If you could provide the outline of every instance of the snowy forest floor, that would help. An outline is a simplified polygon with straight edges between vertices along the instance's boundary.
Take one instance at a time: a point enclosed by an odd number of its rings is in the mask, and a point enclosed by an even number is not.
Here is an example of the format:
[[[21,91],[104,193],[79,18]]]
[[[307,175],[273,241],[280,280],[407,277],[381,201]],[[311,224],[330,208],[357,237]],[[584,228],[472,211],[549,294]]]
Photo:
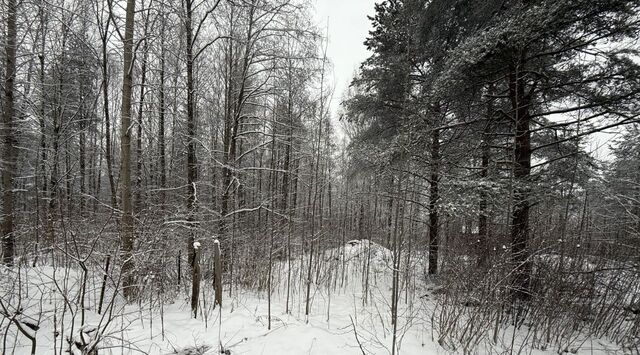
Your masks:
[[[288,312],[286,312],[286,287],[287,263],[275,261],[271,305],[271,330],[267,329],[269,304],[266,292],[248,288],[235,290],[231,298],[226,291],[222,309],[213,307],[213,289],[208,280],[204,278],[198,318],[194,319],[191,313],[186,284],[182,289],[162,293],[152,292],[134,304],[125,304],[120,297],[106,292],[103,316],[96,311],[102,277],[100,270],[89,274],[85,296],[84,320],[80,306],[82,273],[80,269],[43,266],[21,269],[19,274],[3,270],[1,287],[5,310],[1,321],[3,354],[30,354],[32,342],[18,330],[18,325],[36,337],[36,354],[64,354],[69,348],[69,333],[75,341],[82,338],[79,328],[90,324],[101,335],[98,354],[218,354],[222,348],[233,354],[391,354],[393,331],[390,312],[392,276],[391,252],[375,243],[369,252],[365,243],[354,241],[342,248],[324,252],[325,266],[316,271],[317,277],[311,288],[311,310],[309,318],[305,316],[306,287],[300,272],[307,273],[296,259],[292,265],[292,278]],[[412,274],[401,290],[398,314],[397,337],[397,354],[445,354],[466,352],[438,343],[441,328],[437,324],[438,297],[435,285],[425,282],[422,258],[417,257],[406,270]],[[514,335],[512,327],[506,327],[498,341],[486,341],[466,353],[493,354],[554,354],[565,350],[551,347],[544,351],[527,347],[527,331],[522,326]],[[579,354],[624,354],[628,352],[604,340],[584,337],[574,339],[566,350]],[[333,279],[320,276],[335,265],[330,261],[346,264],[346,271]],[[364,281],[366,260],[370,260],[369,284],[365,303]],[[28,327],[38,323],[37,332]],[[10,326],[8,315],[16,319]]]

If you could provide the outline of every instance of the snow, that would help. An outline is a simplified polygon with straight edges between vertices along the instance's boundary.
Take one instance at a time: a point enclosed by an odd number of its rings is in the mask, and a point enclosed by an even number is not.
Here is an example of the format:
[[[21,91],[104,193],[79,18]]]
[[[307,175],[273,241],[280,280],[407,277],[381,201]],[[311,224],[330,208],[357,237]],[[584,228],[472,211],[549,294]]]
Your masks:
[[[222,309],[213,309],[213,289],[203,282],[207,308],[195,320],[191,317],[188,300],[184,294],[173,302],[167,301],[163,309],[163,323],[155,300],[151,310],[148,305],[125,304],[118,297],[114,320],[109,325],[93,308],[86,310],[85,326],[81,327],[77,307],[75,320],[73,339],[87,345],[97,332],[105,332],[99,345],[100,354],[120,354],[123,347],[125,355],[143,352],[151,354],[215,354],[221,345],[232,354],[362,354],[353,330],[355,326],[363,347],[371,354],[389,354],[391,339],[387,305],[390,298],[387,276],[391,253],[375,243],[370,250],[371,266],[379,276],[373,277],[367,306],[362,305],[363,290],[358,268],[368,251],[366,241],[362,244],[351,242],[344,248],[328,251],[327,255],[341,253],[350,267],[344,286],[330,289],[319,283],[312,286],[313,299],[309,318],[304,315],[304,287],[297,287],[291,294],[290,313],[285,312],[285,291],[284,276],[274,276],[274,283],[279,283],[273,294],[271,330],[267,329],[268,306],[265,293],[243,289],[224,303]],[[37,353],[50,353],[55,343],[58,349],[63,337],[54,337],[54,331],[70,334],[72,321],[68,309],[63,328],[60,321],[63,298],[59,294],[44,301],[43,318],[37,336]],[[54,280],[62,285],[62,277],[68,274],[67,289],[72,296],[76,296],[82,274],[79,270],[64,270],[47,267],[37,267],[27,270],[28,280],[45,294],[56,294]],[[431,342],[423,344],[427,334],[424,319],[418,320],[407,310],[401,318],[405,339],[400,342],[400,349],[409,353],[421,353],[435,351],[436,345]],[[20,334],[12,334],[19,340],[15,344],[15,354],[28,354],[31,344]],[[39,312],[39,297],[33,292],[24,308],[33,313]],[[95,288],[88,291],[89,299],[93,300],[100,285],[98,282]],[[286,261],[273,266],[283,272]],[[100,280],[103,272],[96,272],[96,280]],[[58,319],[55,326],[52,319],[55,312]],[[419,304],[412,305],[417,308],[423,307]]]
[[[393,255],[390,250],[374,242],[367,240],[353,240],[346,242],[344,247],[336,249],[330,249],[324,253],[326,259],[332,258],[342,260],[344,257],[344,261],[352,264],[369,259],[373,270],[379,272],[392,266]]]
[[[392,252],[381,245],[364,240],[353,240],[340,247],[324,251],[318,279],[312,282],[311,316],[305,317],[305,288],[293,284],[289,306],[290,312],[286,313],[286,274],[288,263],[284,261],[275,263],[274,270],[271,318],[272,329],[267,329],[268,306],[266,293],[243,289],[226,299],[222,307],[213,308],[213,290],[209,282],[202,282],[206,307],[201,307],[197,319],[192,318],[186,293],[182,292],[172,299],[144,299],[139,303],[125,304],[119,296],[115,300],[112,320],[97,314],[93,306],[85,310],[85,323],[80,325],[79,308],[75,306],[62,313],[64,300],[60,294],[61,289],[76,298],[82,272],[74,269],[65,270],[48,267],[31,268],[21,271],[29,282],[29,297],[22,300],[25,316],[41,320],[37,333],[37,353],[50,353],[54,345],[59,348],[73,328],[73,339],[88,345],[98,337],[99,354],[219,354],[221,346],[229,354],[342,354],[390,354],[392,337],[389,306],[391,298]],[[402,291],[398,314],[398,354],[448,354],[456,351],[439,341],[438,328],[433,325],[431,317],[436,309],[437,292],[433,284],[424,284],[420,267],[409,267],[415,282],[413,295]],[[585,338],[583,344],[573,349],[578,354],[606,354],[620,348],[602,340]],[[29,354],[31,343],[12,327],[8,337],[10,349],[15,354]],[[483,344],[478,350],[482,353],[490,350],[499,353],[510,346],[514,329],[510,327],[496,344]],[[88,291],[88,303],[94,305],[103,273],[98,269]],[[341,264],[346,272],[334,279],[326,279],[321,276]],[[306,273],[304,268],[293,266],[291,278],[299,278]],[[363,267],[370,264],[369,286],[365,287]],[[531,354],[555,354],[559,349],[531,350]],[[525,337],[516,332],[514,344],[525,341]],[[413,262],[424,263],[423,256],[417,255]],[[10,289],[9,284],[5,282],[0,287]],[[291,265],[300,265],[297,258]],[[112,298],[108,293],[105,303]]]

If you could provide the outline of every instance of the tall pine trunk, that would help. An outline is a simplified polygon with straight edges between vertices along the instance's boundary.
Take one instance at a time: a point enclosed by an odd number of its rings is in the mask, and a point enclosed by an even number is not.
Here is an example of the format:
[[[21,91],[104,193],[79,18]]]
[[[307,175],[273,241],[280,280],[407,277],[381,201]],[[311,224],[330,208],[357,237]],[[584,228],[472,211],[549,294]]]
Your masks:
[[[3,114],[3,150],[2,189],[3,212],[2,231],[3,261],[5,265],[12,266],[14,262],[15,247],[14,224],[13,218],[14,208],[14,191],[13,182],[16,165],[15,148],[16,141],[15,136],[15,120],[14,95],[16,71],[16,62],[17,30],[16,26],[17,8],[16,0],[7,0],[5,56],[5,66]]]
[[[512,261],[514,270],[513,287],[513,293],[514,299],[529,299],[530,272],[531,268],[528,249],[529,229],[529,214],[530,206],[529,197],[530,193],[528,185],[531,169],[530,114],[529,109],[531,93],[525,93],[525,78],[520,65],[511,68],[508,78],[509,96],[515,117],[513,169],[513,174],[515,181],[513,194],[514,204],[512,215],[511,233],[512,251]]]

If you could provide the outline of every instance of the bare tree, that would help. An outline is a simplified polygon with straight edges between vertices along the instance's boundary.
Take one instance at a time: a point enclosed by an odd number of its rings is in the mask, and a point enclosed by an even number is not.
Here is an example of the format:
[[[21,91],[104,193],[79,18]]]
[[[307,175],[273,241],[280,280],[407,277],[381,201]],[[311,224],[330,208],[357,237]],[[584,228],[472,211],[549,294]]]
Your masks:
[[[124,45],[123,75],[122,96],[120,137],[121,143],[121,174],[120,178],[122,207],[121,228],[121,236],[123,271],[124,276],[123,283],[123,290],[126,297],[130,299],[133,295],[134,271],[133,249],[134,241],[134,224],[132,200],[131,177],[131,114],[132,98],[133,76],[133,41],[135,6],[135,0],[127,0],[125,29],[123,41]]]

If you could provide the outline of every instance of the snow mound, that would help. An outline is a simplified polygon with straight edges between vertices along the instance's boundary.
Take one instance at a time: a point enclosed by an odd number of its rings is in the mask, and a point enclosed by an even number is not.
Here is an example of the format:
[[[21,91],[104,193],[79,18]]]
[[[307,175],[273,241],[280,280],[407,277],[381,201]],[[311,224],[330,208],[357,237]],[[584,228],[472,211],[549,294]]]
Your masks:
[[[363,239],[364,240],[353,240],[346,242],[344,246],[335,249],[331,249],[325,252],[325,260],[333,259],[343,261],[349,264],[369,262],[369,265],[378,270],[389,268],[393,265],[393,254],[390,250],[379,244],[371,241]]]
[[[166,354],[169,355],[202,355],[207,354],[207,353],[211,348],[210,346],[206,345],[201,345],[203,346],[191,347],[185,348],[181,350],[177,350],[172,353]]]
[[[579,260],[568,256],[563,256],[556,254],[540,254],[533,257],[534,261],[534,266],[542,267],[551,268],[555,269],[559,267],[561,262],[564,267],[579,270],[583,272],[594,272],[597,268],[595,262],[590,261],[588,257],[583,260]]]

